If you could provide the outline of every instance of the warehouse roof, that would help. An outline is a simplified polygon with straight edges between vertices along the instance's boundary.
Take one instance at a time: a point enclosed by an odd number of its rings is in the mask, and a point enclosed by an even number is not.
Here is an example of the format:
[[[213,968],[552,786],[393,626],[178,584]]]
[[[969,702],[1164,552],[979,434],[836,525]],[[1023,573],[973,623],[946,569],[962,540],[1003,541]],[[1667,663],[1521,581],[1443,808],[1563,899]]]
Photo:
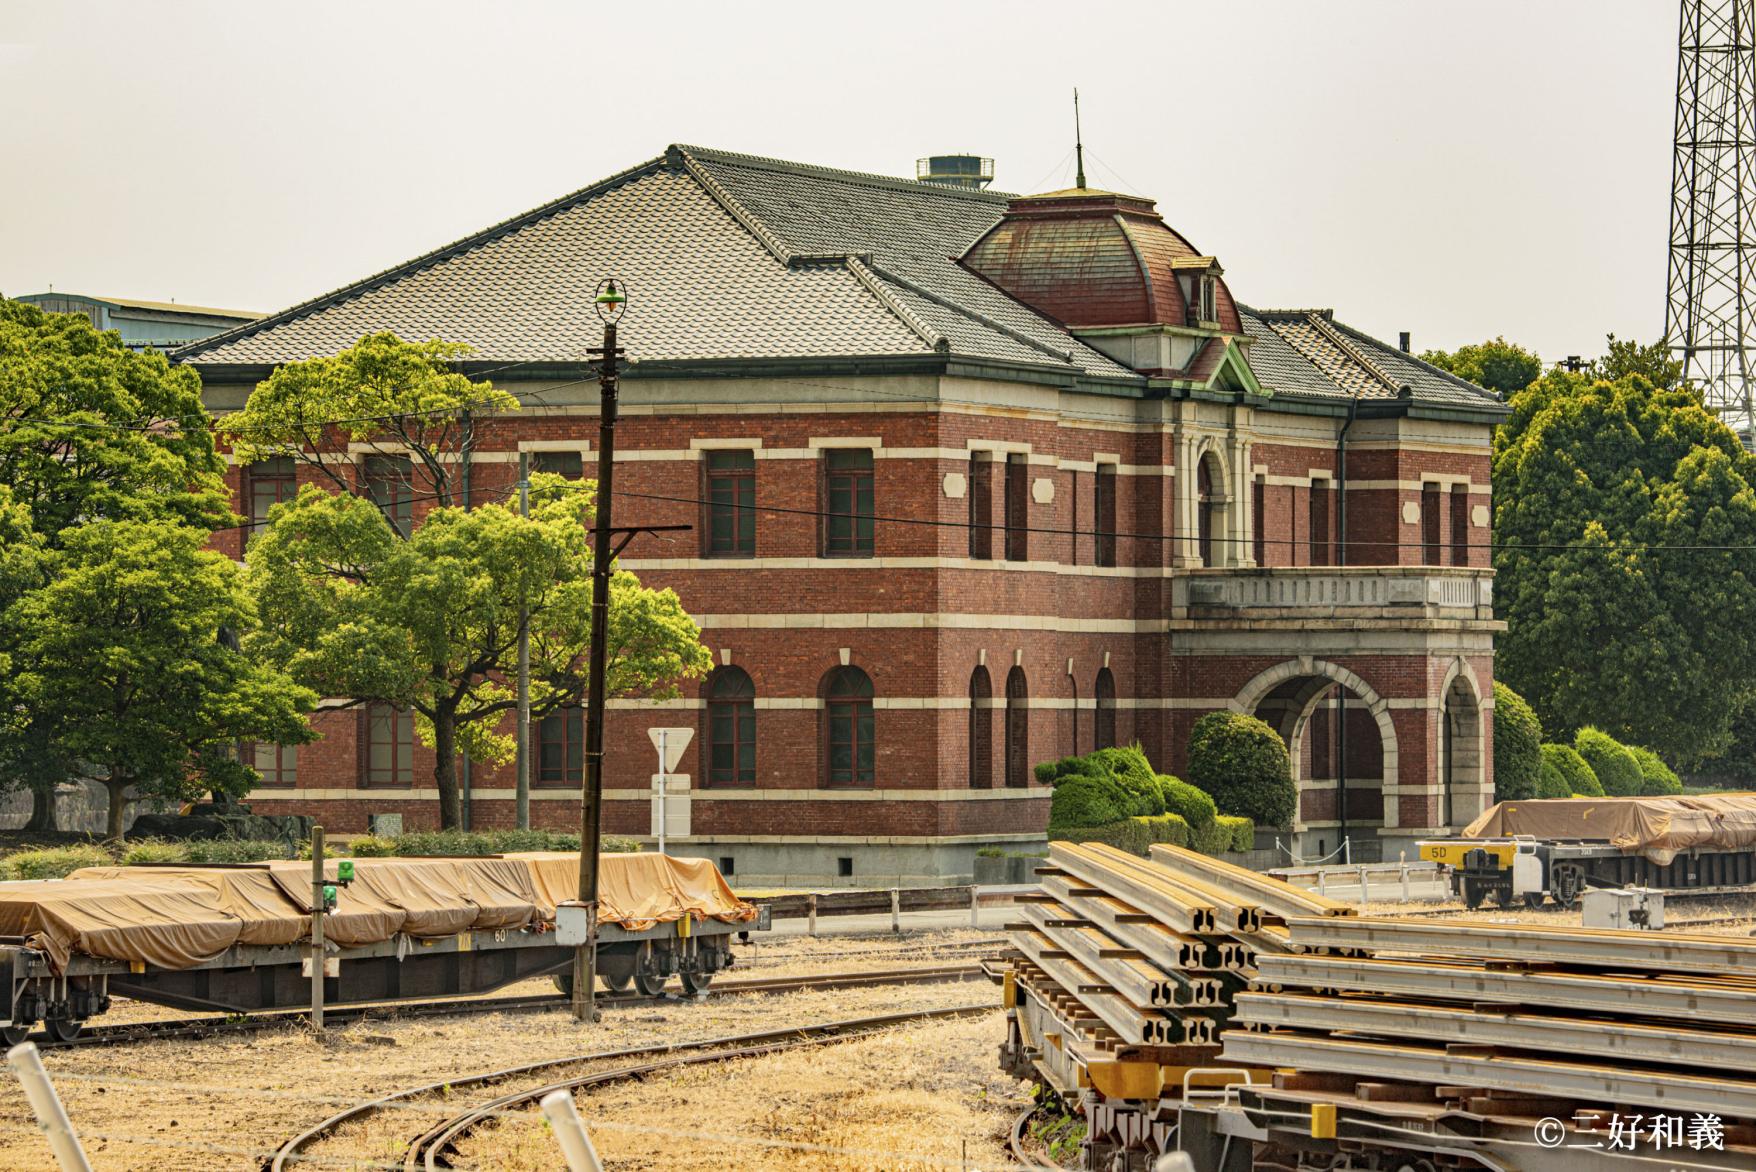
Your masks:
[[[601,332],[591,302],[598,280],[611,273],[625,282],[631,295],[622,340],[632,362],[944,356],[1043,370],[1071,382],[1144,386],[1147,381],[961,263],[958,258],[1001,221],[1011,196],[812,166],[689,146],[673,146],[656,159],[349,286],[185,347],[175,356],[203,368],[267,366],[337,352],[372,330],[468,343],[483,363],[582,363]],[[1376,372],[1412,385],[1416,399],[1493,408],[1491,395],[1322,318],[1344,341],[1283,314],[1241,314],[1252,366],[1267,391],[1303,396],[1395,395]]]

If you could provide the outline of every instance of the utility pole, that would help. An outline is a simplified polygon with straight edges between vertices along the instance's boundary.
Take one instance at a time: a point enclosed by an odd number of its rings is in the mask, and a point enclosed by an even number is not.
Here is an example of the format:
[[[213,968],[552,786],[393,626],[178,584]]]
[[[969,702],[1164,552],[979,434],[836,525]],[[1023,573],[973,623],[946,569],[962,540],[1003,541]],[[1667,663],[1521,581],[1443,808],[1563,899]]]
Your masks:
[[[522,597],[519,611],[516,750],[515,771],[515,811],[516,827],[522,831],[530,828],[530,686],[529,617],[528,608]],[[529,518],[529,453],[521,451],[519,455],[519,506],[521,518]]]
[[[600,405],[598,468],[595,496],[587,708],[585,716],[584,787],[581,816],[581,844],[578,898],[588,908],[587,942],[576,950],[573,973],[572,1010],[576,1022],[595,1021],[595,949],[598,930],[599,850],[602,798],[603,723],[606,705],[607,621],[610,589],[614,443],[618,403],[617,366],[622,352],[617,344],[617,327],[628,299],[622,286],[612,278],[601,282],[594,301],[604,329],[599,369]]]

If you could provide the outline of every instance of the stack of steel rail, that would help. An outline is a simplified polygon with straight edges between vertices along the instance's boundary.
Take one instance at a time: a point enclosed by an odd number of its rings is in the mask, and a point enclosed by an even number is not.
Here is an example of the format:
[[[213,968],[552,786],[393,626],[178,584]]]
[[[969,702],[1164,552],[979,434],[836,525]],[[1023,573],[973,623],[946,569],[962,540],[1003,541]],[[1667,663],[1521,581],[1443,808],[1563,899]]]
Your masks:
[[[1152,861],[1099,844],[1053,843],[1038,894],[1019,897],[1023,922],[1011,925],[1011,942],[1023,958],[1013,965],[1012,980],[1054,1019],[1049,1045],[1082,1071],[1093,1061],[1167,1059],[1166,1065],[1187,1069],[1218,1056],[1218,1033],[1230,1016],[1233,996],[1251,980],[1259,955],[1286,952],[1284,921],[1300,917],[1330,918],[1351,915],[1347,905],[1177,847],[1155,847]],[[1152,1052],[1165,1047],[1176,1048],[1171,1055]],[[1043,1047],[1025,1043],[1040,1055]]]
[[[1756,1120],[1756,939],[1463,921],[1449,923],[1366,918],[1293,917],[1286,922],[1288,953],[1258,956],[1255,986],[1234,998],[1236,1029],[1225,1034],[1222,1060],[1372,1080],[1414,1092],[1489,1106],[1511,1099],[1558,1101],[1599,1109],[1632,1108]]]

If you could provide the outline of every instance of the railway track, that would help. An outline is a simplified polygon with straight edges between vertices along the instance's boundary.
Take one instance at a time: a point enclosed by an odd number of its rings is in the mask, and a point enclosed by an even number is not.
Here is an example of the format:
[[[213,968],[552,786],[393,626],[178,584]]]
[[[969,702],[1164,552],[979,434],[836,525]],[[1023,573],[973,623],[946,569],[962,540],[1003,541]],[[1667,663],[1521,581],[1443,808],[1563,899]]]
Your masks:
[[[301,1010],[222,1017],[185,1018],[91,1027],[70,1039],[57,1039],[39,1032],[30,1039],[41,1049],[125,1044],[139,1041],[205,1037],[258,1031],[306,1022],[309,1015]],[[791,977],[760,977],[716,982],[701,996],[712,997],[882,985],[913,984],[985,979],[980,962],[971,961],[940,965]],[[522,997],[482,997],[412,1002],[385,1002],[327,1007],[326,1022],[334,1026],[376,1017],[386,1019],[463,1014],[534,1012],[568,1007],[569,998],[555,994]],[[600,993],[596,1004],[606,1008],[631,1007],[692,1000],[686,993],[662,993],[657,996]]]
[[[300,1161],[306,1149],[341,1126],[388,1110],[412,1107],[412,1101],[442,1092],[448,1097],[461,1090],[486,1087],[521,1078],[544,1077],[570,1066],[642,1057],[645,1061],[598,1070],[519,1089],[487,1100],[441,1120],[410,1139],[402,1156],[404,1170],[431,1170],[450,1166],[446,1161],[460,1142],[486,1121],[529,1108],[557,1089],[572,1093],[695,1065],[761,1056],[868,1036],[899,1025],[993,1012],[997,1005],[985,1003],[873,1016],[661,1046],[638,1047],[576,1055],[426,1084],[360,1103],[328,1117],[283,1143],[262,1166],[268,1172],[279,1172]]]

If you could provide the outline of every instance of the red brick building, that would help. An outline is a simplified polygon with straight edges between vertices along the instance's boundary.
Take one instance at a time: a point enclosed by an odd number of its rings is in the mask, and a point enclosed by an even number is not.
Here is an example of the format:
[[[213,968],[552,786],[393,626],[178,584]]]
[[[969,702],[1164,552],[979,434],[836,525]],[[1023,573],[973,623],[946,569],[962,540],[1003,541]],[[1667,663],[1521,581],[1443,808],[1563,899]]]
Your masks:
[[[1189,726],[1205,712],[1228,708],[1262,714],[1296,746],[1302,850],[1330,850],[1342,835],[1391,850],[1469,819],[1488,801],[1493,622],[1488,548],[1490,434],[1505,409],[1490,395],[1312,310],[1255,311],[1235,301],[1221,266],[1164,223],[1147,199],[1083,189],[1020,198],[676,146],[650,162],[355,285],[186,348],[216,411],[234,408],[276,364],[339,351],[370,330],[470,343],[472,369],[520,397],[525,409],[487,429],[470,471],[481,499],[503,499],[522,450],[561,472],[592,467],[597,393],[585,352],[599,340],[591,292],[609,274],[630,289],[617,480],[617,523],[691,523],[693,534],[638,537],[621,562],[649,584],[672,586],[701,624],[717,669],[675,701],[611,703],[606,829],[639,836],[650,832],[651,726],[691,726],[697,733],[671,792],[686,795],[690,827],[678,849],[723,860],[744,881],[811,875],[890,881],[967,874],[976,847],[1041,841],[1049,800],[1029,775],[1034,762],[1137,739],[1163,771],[1181,771]],[[320,743],[262,757],[261,809],[320,809],[329,827],[363,830],[369,813],[400,813],[411,827],[436,821],[429,758],[404,714],[352,710],[319,714]],[[534,821],[571,827],[577,815],[578,718],[555,716],[533,736]],[[468,812],[475,826],[511,824],[512,771],[475,769]],[[263,465],[235,469],[240,512],[260,515],[304,473]]]

